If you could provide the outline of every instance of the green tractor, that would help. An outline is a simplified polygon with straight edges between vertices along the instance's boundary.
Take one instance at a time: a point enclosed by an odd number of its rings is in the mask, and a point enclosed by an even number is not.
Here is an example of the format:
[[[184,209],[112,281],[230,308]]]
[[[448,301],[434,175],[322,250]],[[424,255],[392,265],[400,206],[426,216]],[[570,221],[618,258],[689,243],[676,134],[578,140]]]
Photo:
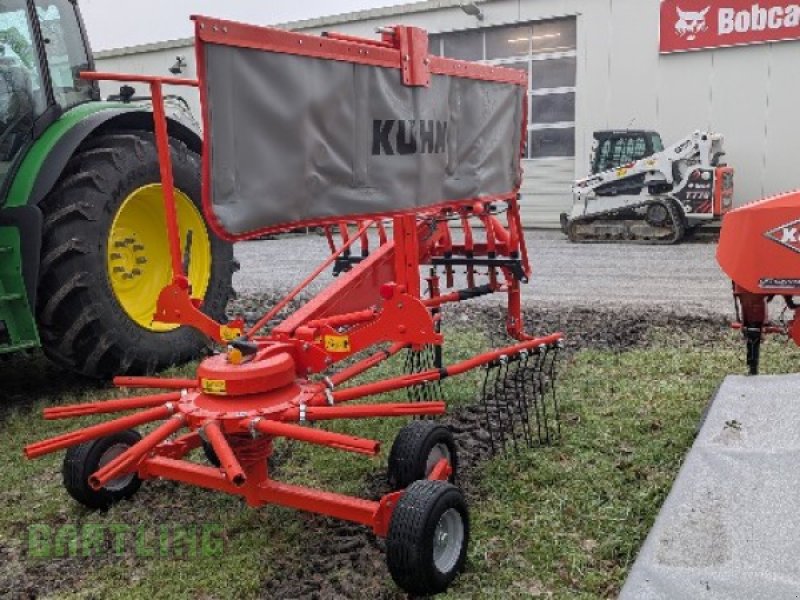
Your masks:
[[[205,348],[205,339],[192,329],[153,321],[158,294],[172,279],[152,112],[148,103],[125,101],[101,102],[98,84],[80,79],[79,72],[93,69],[92,56],[76,0],[0,0],[0,355],[41,347],[49,358],[69,370],[93,377],[147,373],[190,360]],[[201,209],[200,134],[184,118],[168,117],[184,265],[195,297],[202,299],[203,311],[221,321],[233,292],[231,282],[235,264],[231,245],[215,237],[204,220]]]

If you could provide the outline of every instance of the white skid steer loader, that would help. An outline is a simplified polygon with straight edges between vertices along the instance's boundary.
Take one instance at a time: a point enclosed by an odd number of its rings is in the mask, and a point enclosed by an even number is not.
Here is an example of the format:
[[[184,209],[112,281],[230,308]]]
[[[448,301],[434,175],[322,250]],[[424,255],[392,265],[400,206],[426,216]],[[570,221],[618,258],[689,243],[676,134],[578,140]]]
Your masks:
[[[595,131],[591,159],[591,176],[574,182],[573,191],[573,205],[571,214],[561,214],[562,229],[572,242],[600,242],[617,241],[656,244],[674,244],[680,242],[689,231],[704,223],[721,218],[733,205],[733,169],[724,164],[723,135],[697,131],[665,149],[657,132],[637,130]]]

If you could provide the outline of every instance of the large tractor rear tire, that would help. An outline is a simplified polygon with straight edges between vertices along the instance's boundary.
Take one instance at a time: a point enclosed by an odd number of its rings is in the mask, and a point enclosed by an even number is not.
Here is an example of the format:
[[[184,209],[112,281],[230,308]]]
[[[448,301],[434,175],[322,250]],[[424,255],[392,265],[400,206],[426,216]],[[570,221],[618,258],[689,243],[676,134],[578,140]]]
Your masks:
[[[105,378],[119,374],[144,374],[189,361],[206,348],[205,338],[193,329],[152,322],[159,292],[171,281],[172,273],[166,231],[158,158],[153,136],[145,131],[102,134],[87,141],[71,159],[54,189],[43,203],[44,231],[37,314],[45,354],[65,368],[92,377]],[[217,320],[224,320],[226,307],[233,294],[231,282],[235,264],[231,245],[215,238],[202,217],[200,157],[179,141],[171,140],[172,158],[184,261],[195,297],[203,298],[202,310]]]

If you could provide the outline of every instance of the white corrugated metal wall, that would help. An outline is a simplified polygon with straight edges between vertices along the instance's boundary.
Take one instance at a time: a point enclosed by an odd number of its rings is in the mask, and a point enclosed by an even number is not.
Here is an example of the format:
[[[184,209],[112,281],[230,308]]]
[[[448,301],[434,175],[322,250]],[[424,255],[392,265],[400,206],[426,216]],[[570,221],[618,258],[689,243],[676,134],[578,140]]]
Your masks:
[[[525,160],[526,177],[523,187],[524,220],[527,226],[556,226],[559,213],[569,208],[571,180],[586,174],[593,130],[631,126],[659,130],[667,144],[696,129],[710,129],[725,134],[729,163],[736,168],[736,204],[742,204],[770,194],[800,187],[800,170],[796,166],[800,153],[800,119],[795,115],[800,99],[800,41],[663,56],[658,54],[659,2],[652,0],[499,0],[479,4],[486,18],[481,22],[463,13],[452,0],[438,0],[406,6],[401,10],[375,10],[344,17],[289,24],[298,29],[313,32],[335,30],[356,35],[373,36],[375,27],[399,22],[421,26],[432,32],[446,32],[573,16],[577,18],[577,77],[575,158]],[[100,54],[97,66],[102,69],[164,74],[179,53],[190,59],[186,76],[194,76],[193,49],[187,45],[165,49],[133,49],[122,55],[114,51]]]

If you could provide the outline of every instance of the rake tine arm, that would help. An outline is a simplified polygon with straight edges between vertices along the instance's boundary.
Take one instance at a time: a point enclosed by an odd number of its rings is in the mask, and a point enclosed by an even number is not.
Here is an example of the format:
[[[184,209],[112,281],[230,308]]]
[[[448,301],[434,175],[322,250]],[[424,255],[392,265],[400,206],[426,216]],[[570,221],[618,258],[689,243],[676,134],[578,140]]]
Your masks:
[[[362,228],[340,248],[335,252],[287,295],[280,301],[265,315],[254,325],[248,330],[245,336],[248,340],[252,339],[255,335],[283,310],[287,305],[325,270],[333,264],[336,258],[348,250],[371,225],[374,222],[371,220],[366,222]]]
[[[542,344],[554,344],[563,338],[563,334],[557,333],[546,337],[533,339],[510,347],[482,354],[472,358],[441,369],[436,369],[389,379],[344,389],[332,393],[334,404],[353,400],[368,396],[405,388],[427,382],[440,380],[446,377],[458,375],[491,362],[498,361],[501,357],[517,353],[523,350],[528,350]]]
[[[184,389],[198,388],[199,386],[197,379],[164,379],[153,377],[135,377],[121,376],[113,378],[113,382],[116,387],[127,388],[173,389],[181,390]]]
[[[400,376],[380,381],[373,382],[333,392],[332,395],[334,403],[340,403],[382,393],[401,389],[431,381],[435,381],[441,378],[441,374],[439,370],[433,370],[420,373]]]
[[[219,423],[215,421],[211,421],[204,426],[203,430],[207,438],[220,462],[221,467],[225,474],[227,479],[235,486],[240,487],[246,483],[247,479],[243,469],[226,439],[220,427]]]
[[[395,417],[425,415],[441,415],[446,413],[446,404],[442,402],[415,402],[411,403],[379,404],[371,405],[320,407],[308,407],[305,411],[305,419],[309,421],[316,421],[340,419],[354,419],[378,417]],[[293,409],[285,414],[288,420],[298,420],[302,417],[300,409]]]
[[[139,462],[145,455],[175,432],[185,426],[186,422],[185,415],[175,415],[169,419],[124,452],[98,470],[89,477],[89,484],[96,491],[101,489],[111,481],[132,470],[132,466]]]
[[[391,357],[407,346],[402,343],[396,343],[387,349],[376,353],[332,375],[329,379],[334,387],[357,376]]]
[[[241,423],[245,427],[271,437],[283,437],[314,444],[326,446],[346,451],[374,456],[380,451],[380,443],[376,441],[294,425],[256,418]]]
[[[145,424],[151,422],[168,418],[174,411],[174,407],[168,404],[161,407],[153,408],[142,412],[64,434],[26,446],[24,451],[27,458],[32,459],[73,446]]]
[[[97,414],[105,414],[130,410],[149,408],[180,400],[182,392],[172,392],[162,394],[104,401],[95,403],[70,405],[43,409],[43,417],[48,420],[64,419]]]
[[[503,356],[507,356],[515,354],[525,350],[529,350],[543,344],[548,345],[554,344],[563,338],[563,333],[557,333],[546,337],[528,340],[519,344],[498,350],[479,355],[475,357],[456,364],[446,368],[448,376],[458,375],[470,370],[491,362],[499,360]]]

